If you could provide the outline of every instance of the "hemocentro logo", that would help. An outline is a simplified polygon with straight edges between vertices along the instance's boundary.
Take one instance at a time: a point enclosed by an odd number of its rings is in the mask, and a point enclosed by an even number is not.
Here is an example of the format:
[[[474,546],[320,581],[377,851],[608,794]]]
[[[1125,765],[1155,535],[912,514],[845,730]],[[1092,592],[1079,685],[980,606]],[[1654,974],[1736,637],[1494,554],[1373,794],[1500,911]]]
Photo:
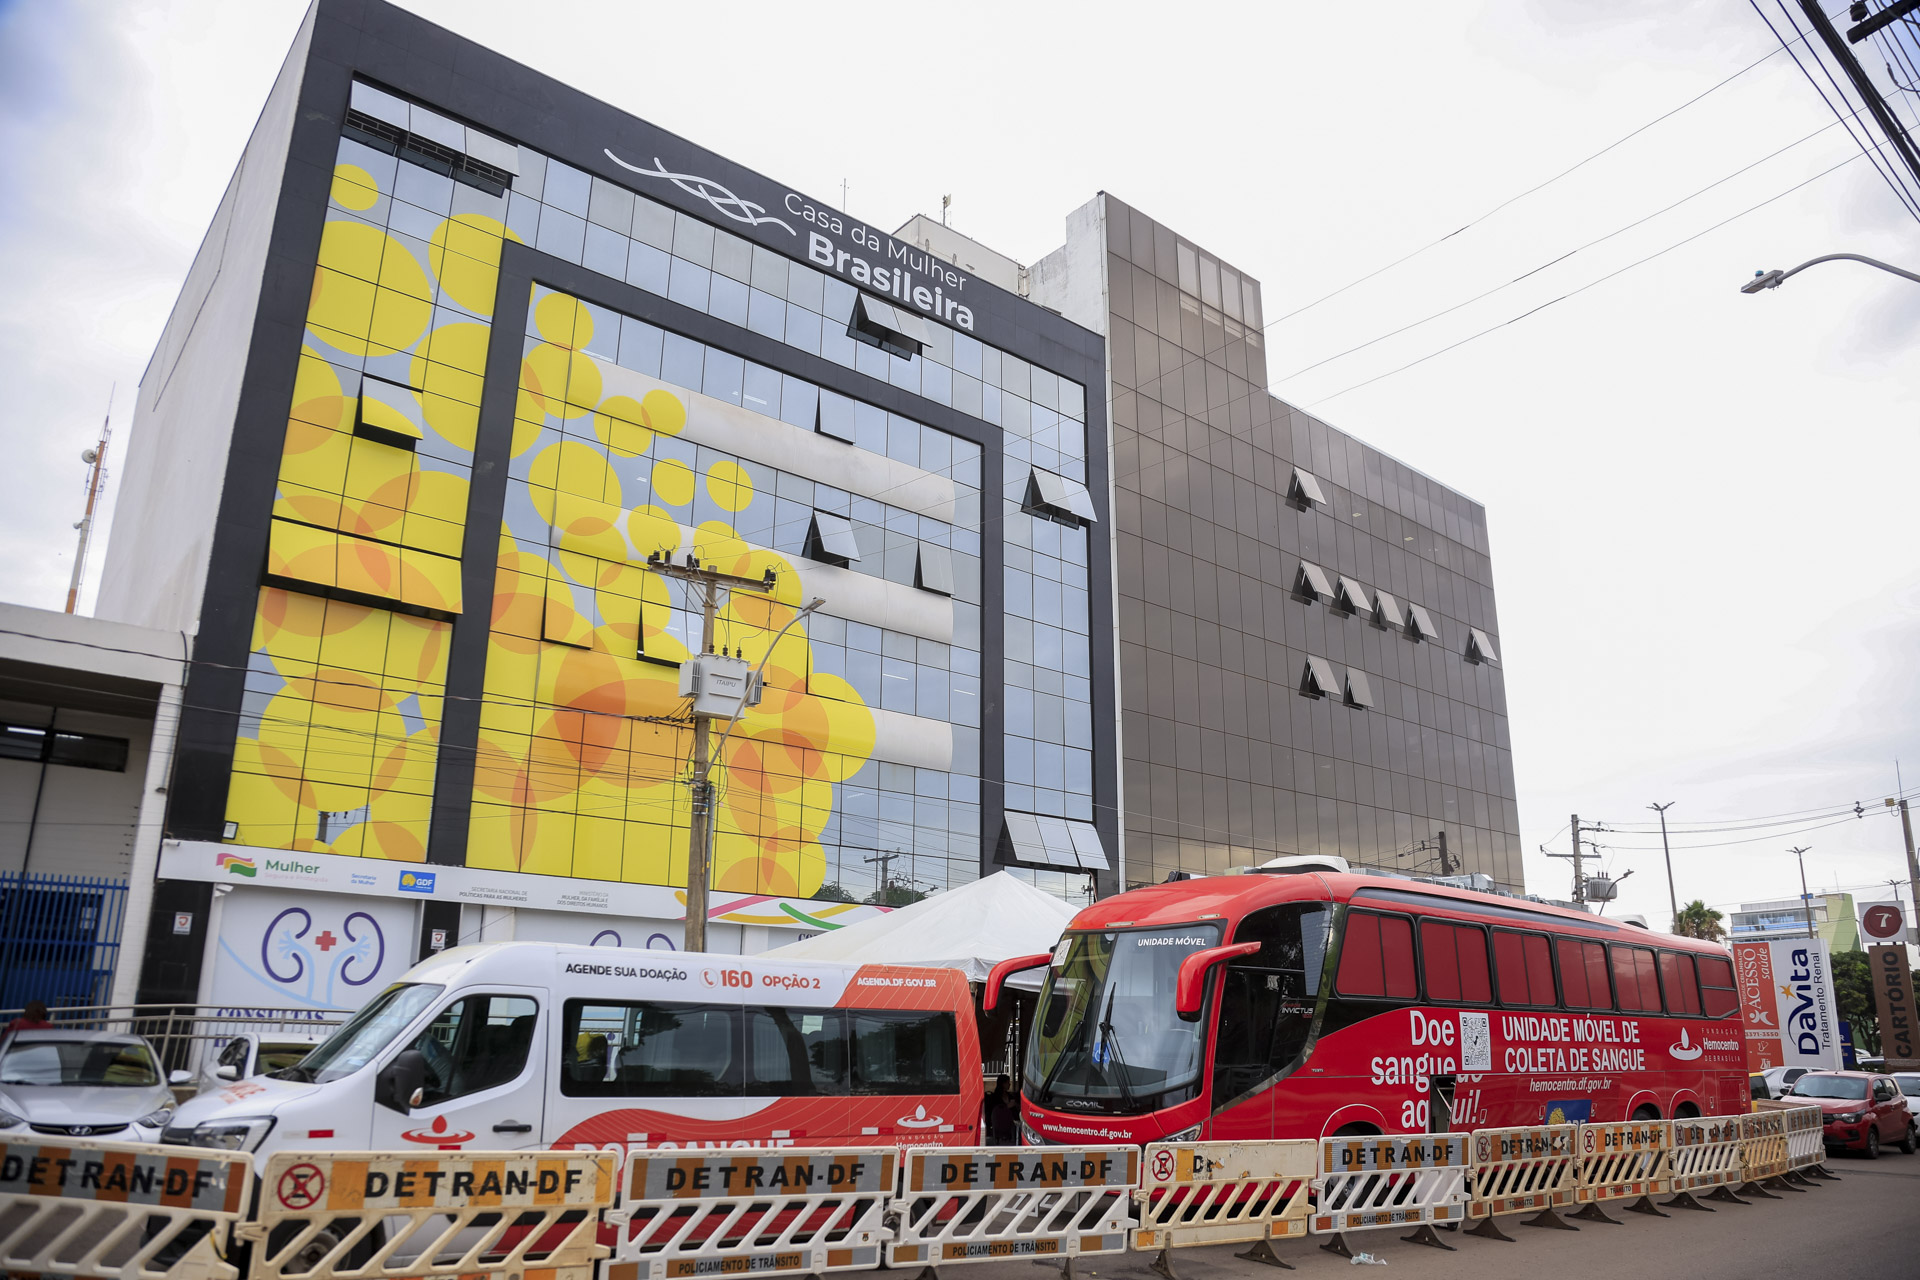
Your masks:
[[[400,874],[398,881],[398,887],[401,891],[422,894],[433,894],[435,890],[436,873],[413,871],[408,871]]]
[[[217,858],[217,867],[225,869],[229,874],[251,878],[257,877],[257,866],[252,858],[228,852],[221,852]]]
[[[1689,1061],[1699,1058],[1703,1051],[1702,1046],[1693,1044],[1689,1040],[1687,1029],[1682,1027],[1678,1043],[1670,1046],[1668,1052],[1672,1058],[1682,1061]]]

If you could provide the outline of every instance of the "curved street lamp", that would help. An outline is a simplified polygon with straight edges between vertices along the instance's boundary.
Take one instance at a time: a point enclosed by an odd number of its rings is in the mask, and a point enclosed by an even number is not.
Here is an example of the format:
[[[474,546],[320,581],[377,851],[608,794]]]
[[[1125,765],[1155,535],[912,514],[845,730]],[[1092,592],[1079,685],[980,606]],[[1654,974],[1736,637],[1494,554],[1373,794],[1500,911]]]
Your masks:
[[[1852,253],[1835,253],[1814,258],[1789,270],[1756,271],[1754,278],[1741,287],[1741,293],[1756,294],[1764,290],[1776,288],[1787,279],[1810,267],[1826,262],[1844,260],[1866,264],[1916,283],[1920,283],[1920,275],[1872,258]]]

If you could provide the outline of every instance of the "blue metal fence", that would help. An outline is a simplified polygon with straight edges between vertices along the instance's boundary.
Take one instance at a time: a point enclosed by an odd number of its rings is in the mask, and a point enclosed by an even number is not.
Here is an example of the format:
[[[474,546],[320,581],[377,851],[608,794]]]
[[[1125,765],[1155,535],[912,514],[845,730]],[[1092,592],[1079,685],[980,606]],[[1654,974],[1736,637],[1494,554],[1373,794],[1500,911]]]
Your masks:
[[[51,1007],[103,1005],[107,1002],[118,957],[128,885],[124,879],[0,872],[0,1007],[15,1008],[37,999]]]

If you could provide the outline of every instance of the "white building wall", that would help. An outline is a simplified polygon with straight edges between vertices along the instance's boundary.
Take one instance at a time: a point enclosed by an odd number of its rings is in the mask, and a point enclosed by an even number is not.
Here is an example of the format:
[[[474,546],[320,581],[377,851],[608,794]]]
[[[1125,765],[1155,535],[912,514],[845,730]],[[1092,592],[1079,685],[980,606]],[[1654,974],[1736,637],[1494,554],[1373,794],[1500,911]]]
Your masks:
[[[316,11],[310,9],[193,263],[139,388],[96,611],[102,617],[176,630],[195,631],[236,412]]]

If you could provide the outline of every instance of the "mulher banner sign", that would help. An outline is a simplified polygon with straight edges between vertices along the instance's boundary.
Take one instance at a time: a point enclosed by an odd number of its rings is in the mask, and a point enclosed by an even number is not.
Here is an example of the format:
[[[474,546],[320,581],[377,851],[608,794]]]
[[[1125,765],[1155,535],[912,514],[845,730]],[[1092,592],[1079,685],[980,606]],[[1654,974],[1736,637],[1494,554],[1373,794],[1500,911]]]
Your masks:
[[[1832,984],[1830,959],[1826,943],[1818,938],[1733,943],[1733,954],[1749,1067],[1755,1071],[1783,1065],[1838,1070],[1842,1064],[1839,1023]]]
[[[1894,1070],[1920,1069],[1920,1025],[1916,1024],[1915,993],[1905,945],[1883,945],[1869,947],[1869,968],[1880,1028],[1881,1049],[1886,1068]]]

